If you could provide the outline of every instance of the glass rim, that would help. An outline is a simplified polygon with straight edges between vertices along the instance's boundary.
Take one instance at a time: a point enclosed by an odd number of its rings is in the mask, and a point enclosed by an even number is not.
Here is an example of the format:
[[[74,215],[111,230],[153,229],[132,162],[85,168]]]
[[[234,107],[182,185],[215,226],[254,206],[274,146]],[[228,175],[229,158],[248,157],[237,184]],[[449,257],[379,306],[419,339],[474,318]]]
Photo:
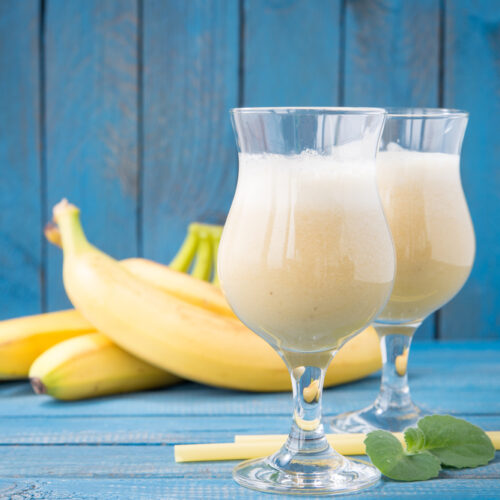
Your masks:
[[[452,118],[467,117],[469,116],[469,112],[460,109],[448,108],[414,107],[386,107],[387,114],[387,118],[406,118],[425,119]]]
[[[375,107],[236,107],[229,110],[232,115],[245,114],[295,114],[293,113],[302,114],[317,114],[321,112],[325,114],[336,115],[383,115],[387,114],[385,108]]]

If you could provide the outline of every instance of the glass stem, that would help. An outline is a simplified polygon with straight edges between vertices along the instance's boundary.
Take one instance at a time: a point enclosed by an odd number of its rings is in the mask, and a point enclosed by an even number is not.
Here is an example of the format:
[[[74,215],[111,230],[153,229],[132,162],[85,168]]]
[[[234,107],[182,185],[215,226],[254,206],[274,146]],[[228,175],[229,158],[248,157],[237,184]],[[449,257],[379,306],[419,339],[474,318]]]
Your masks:
[[[389,411],[393,414],[397,413],[403,415],[414,412],[414,406],[411,399],[408,383],[407,367],[410,348],[414,332],[420,326],[421,322],[398,325],[392,325],[375,323],[374,326],[379,336],[383,363],[381,385],[379,394],[374,404],[377,410],[385,412]]]
[[[326,438],[321,420],[323,383],[327,367],[334,354],[329,352],[322,355],[315,354],[310,361],[314,361],[315,366],[308,362],[308,355],[301,354],[298,360],[294,359],[294,353],[286,353],[282,354],[290,370],[293,393],[293,418],[292,427],[285,446],[275,455],[276,465],[290,470],[294,468],[294,463],[302,467],[310,461],[314,461],[319,457],[323,457],[328,461],[332,461],[338,465],[343,459],[331,449]]]
[[[292,429],[289,438],[289,447],[304,449],[320,448],[322,450],[328,446],[321,421],[322,393],[325,373],[325,369],[309,366],[305,367],[301,366],[292,370],[291,376],[292,382],[294,404]]]

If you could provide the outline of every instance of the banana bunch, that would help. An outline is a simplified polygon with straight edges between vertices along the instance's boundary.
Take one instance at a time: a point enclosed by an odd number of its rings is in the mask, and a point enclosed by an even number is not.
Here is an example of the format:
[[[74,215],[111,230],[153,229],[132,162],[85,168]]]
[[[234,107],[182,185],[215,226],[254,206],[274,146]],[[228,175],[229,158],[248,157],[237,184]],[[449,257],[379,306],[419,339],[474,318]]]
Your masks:
[[[66,310],[0,321],[0,380],[19,379],[30,377],[35,392],[48,394],[59,399],[79,399],[160,387],[177,383],[180,379],[137,358],[112,343],[76,310]],[[186,285],[186,274],[179,271],[187,271],[194,260],[193,269],[209,278],[213,265],[206,257],[207,253],[214,260],[216,254],[211,250],[198,257],[197,250],[199,241],[203,238],[216,248],[221,233],[222,227],[192,223],[189,227],[185,240],[169,267],[146,259],[135,258],[123,260],[121,264],[139,277],[166,291],[197,304],[212,308],[219,313],[234,316],[218,288],[202,281],[197,282],[194,295]],[[50,224],[45,228],[45,235],[51,243],[61,246],[61,236],[58,227]],[[164,280],[165,270],[169,279]]]
[[[181,378],[227,388],[255,391],[277,391],[290,389],[289,375],[280,357],[266,342],[245,327],[233,314],[218,287],[203,280],[217,284],[216,260],[217,249],[222,227],[192,224],[178,253],[169,266],[142,259],[128,259],[118,262],[97,249],[87,241],[80,223],[78,209],[64,200],[54,208],[54,219],[58,225],[46,228],[47,239],[62,246],[64,254],[63,277],[66,291],[76,309],[0,322],[0,378],[26,377],[28,373],[35,391],[49,394],[60,399],[76,399],[158,387],[175,383]],[[380,368],[381,362],[377,335],[371,327],[344,345],[326,374],[325,385],[329,386],[361,378]]]

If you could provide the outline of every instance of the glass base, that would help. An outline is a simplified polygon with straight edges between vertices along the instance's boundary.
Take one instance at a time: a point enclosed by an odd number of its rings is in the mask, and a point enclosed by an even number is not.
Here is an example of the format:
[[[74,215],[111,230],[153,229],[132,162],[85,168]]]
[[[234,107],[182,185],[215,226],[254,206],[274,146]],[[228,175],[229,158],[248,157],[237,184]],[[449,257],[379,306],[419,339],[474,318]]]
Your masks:
[[[424,409],[418,407],[412,403],[412,404],[402,409],[383,409],[375,405],[373,405],[358,411],[343,413],[329,420],[330,430],[334,433],[368,433],[375,430],[385,430],[393,432],[401,432],[410,427],[414,427],[417,423],[419,419],[431,413]]]
[[[380,473],[375,467],[368,463],[360,460],[348,460],[332,451],[332,457],[323,458],[319,457],[313,461],[307,459],[303,462],[294,458],[293,462],[283,449],[276,454],[266,458],[249,460],[240,464],[233,469],[233,477],[239,485],[258,491],[291,494],[316,495],[329,495],[351,493],[372,486],[380,479]],[[280,461],[288,462],[288,466],[280,466]]]

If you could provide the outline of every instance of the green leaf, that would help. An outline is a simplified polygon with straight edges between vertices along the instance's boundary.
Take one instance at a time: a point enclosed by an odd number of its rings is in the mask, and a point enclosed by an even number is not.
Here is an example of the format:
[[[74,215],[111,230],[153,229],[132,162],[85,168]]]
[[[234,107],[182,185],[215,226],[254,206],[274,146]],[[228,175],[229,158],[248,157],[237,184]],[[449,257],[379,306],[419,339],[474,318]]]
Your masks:
[[[434,415],[420,419],[417,425],[424,437],[425,443],[419,448],[427,450],[438,459],[444,465],[457,468],[474,467],[487,464],[495,456],[495,449],[490,439],[482,429],[464,420],[445,415]]]
[[[404,434],[404,438],[407,446],[407,451],[410,453],[416,453],[424,448],[425,440],[425,436],[423,432],[418,428],[407,428]]]
[[[431,454],[425,451],[412,455],[406,453],[398,439],[394,437],[391,433],[384,431],[375,431],[368,434],[364,442],[366,446],[366,451],[372,462],[384,475],[392,479],[403,481],[417,481],[429,479],[437,476],[441,468],[439,460]]]

